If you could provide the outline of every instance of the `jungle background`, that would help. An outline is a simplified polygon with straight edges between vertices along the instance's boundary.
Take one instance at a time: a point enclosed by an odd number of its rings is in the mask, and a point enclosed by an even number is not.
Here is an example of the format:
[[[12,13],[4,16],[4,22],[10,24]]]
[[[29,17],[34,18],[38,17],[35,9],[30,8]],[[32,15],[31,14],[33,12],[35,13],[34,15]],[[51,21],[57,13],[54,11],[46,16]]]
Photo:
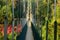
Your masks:
[[[34,17],[36,17],[35,19],[36,19],[36,27],[35,28],[36,28],[36,30],[38,30],[38,32],[40,34],[40,23],[42,25],[42,38],[44,40],[46,39],[46,16],[47,16],[47,14],[48,14],[48,22],[50,23],[48,24],[48,38],[49,40],[54,40],[54,21],[55,21],[55,16],[54,16],[54,0],[49,0],[49,13],[47,13],[47,5],[48,3],[47,3],[47,0],[40,0],[38,1],[38,7],[36,3],[37,2],[37,0],[33,0],[31,1],[32,5],[31,6],[32,6],[32,11],[33,11]],[[6,10],[6,0],[0,0],[0,40],[3,40],[3,37],[4,37],[4,20],[5,20],[6,12],[7,11],[7,19],[8,19],[8,29],[7,29],[8,38],[9,38],[9,40],[11,40],[11,36],[12,36],[12,29],[11,28],[12,26],[11,26],[11,23],[12,23],[12,14],[13,14],[13,12],[12,12],[12,3],[11,0],[7,0],[7,10]],[[23,0],[20,0],[20,3],[19,0],[14,0],[14,18],[25,18],[25,14],[23,13],[23,4],[24,3]],[[55,1],[58,3],[56,4],[56,20],[57,20],[57,40],[60,40],[60,0]],[[16,40],[17,33],[16,30],[14,30],[15,32],[14,33],[15,33],[14,39]],[[17,31],[20,33],[21,30],[21,27],[17,27],[20,28],[20,30]],[[25,1],[26,2],[26,8],[25,9],[27,9],[27,1]],[[14,29],[16,29],[16,27],[17,25],[15,25]],[[21,26],[21,25],[18,25],[18,26]],[[19,10],[21,10],[19,11]],[[19,5],[20,4],[20,5]],[[16,24],[16,23],[15,23]]]

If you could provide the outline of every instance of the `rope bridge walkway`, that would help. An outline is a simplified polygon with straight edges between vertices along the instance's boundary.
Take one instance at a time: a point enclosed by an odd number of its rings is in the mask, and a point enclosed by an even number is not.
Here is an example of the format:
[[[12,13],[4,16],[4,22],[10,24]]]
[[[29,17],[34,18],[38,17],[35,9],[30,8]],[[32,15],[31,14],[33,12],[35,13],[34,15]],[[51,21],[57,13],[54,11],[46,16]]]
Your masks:
[[[16,40],[41,40],[41,38],[40,38],[38,33],[34,27],[34,26],[31,22],[31,27],[28,27],[27,24],[28,23],[26,23],[20,35],[18,35]]]

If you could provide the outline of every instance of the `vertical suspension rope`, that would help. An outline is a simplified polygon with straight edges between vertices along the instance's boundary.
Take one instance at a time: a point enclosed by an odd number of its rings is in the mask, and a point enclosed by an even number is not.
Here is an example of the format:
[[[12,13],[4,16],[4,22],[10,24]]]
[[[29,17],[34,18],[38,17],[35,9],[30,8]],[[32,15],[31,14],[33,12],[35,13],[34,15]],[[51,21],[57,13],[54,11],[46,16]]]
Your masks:
[[[56,21],[56,1],[58,0],[54,0],[54,15]]]
[[[32,22],[34,23],[35,21],[35,0],[34,1],[34,2],[31,2],[31,11],[33,16],[32,17]],[[36,24],[34,24],[34,25],[35,25]]]
[[[23,2],[23,19],[25,19],[26,14],[25,16],[26,13],[25,8],[26,7],[25,4],[26,0],[22,0]],[[26,20],[24,20],[24,21],[25,21]]]
[[[35,22],[35,27],[36,25],[36,2],[34,2],[35,4],[35,20],[34,18]],[[37,0],[35,0],[35,1],[36,1]]]
[[[56,13],[56,1],[58,0],[54,0],[54,15],[55,19],[54,26],[54,40],[57,40],[57,24]]]
[[[41,17],[40,26],[40,36],[41,40],[42,40],[42,19]]]
[[[17,20],[17,28],[16,32],[17,30],[17,36],[18,34],[18,30],[19,18],[20,9],[20,5],[19,2],[21,1],[17,0],[17,11],[18,9],[17,17],[16,22]]]
[[[37,7],[37,14],[38,12],[38,0],[37,1],[37,5],[36,3]],[[37,19],[37,16],[36,17]]]
[[[21,23],[21,3],[20,5],[21,1],[22,0],[19,0],[19,7],[20,11],[19,9],[20,13],[20,17],[19,20],[20,22],[18,23]]]
[[[38,26],[36,25],[37,23],[37,17],[36,13],[37,9],[37,1],[35,0],[36,7],[35,10],[35,19],[36,17],[35,21],[36,19],[35,23],[36,22],[35,26]]]
[[[10,0],[12,1],[12,40],[14,40],[14,21],[15,23],[14,18],[14,0]]]
[[[23,12],[25,15],[25,0],[23,0]]]
[[[40,19],[41,17],[40,21],[41,19],[40,24],[40,28],[41,34],[40,32],[41,36],[40,34],[41,37],[41,40],[42,40],[42,26],[43,28],[42,21],[43,20],[42,16],[43,18],[42,13],[40,13],[41,16]],[[40,0],[41,4],[43,4],[43,2],[44,1]],[[42,5],[41,6],[42,8]]]
[[[38,0],[35,0],[36,4],[36,14],[35,12],[36,18],[36,27],[37,25],[37,19],[38,7]]]
[[[32,8],[32,15],[33,15],[32,20],[34,24],[35,26],[36,24],[36,11],[35,13],[36,9],[36,5],[35,0],[33,1],[35,2],[31,2]]]
[[[7,23],[8,20],[7,19],[8,15],[7,17],[8,11],[8,0],[6,0],[6,14],[4,18],[5,18],[4,23],[4,40],[7,40],[7,29],[8,21]]]
[[[49,0],[47,0],[47,14],[46,25],[46,40],[48,40],[48,20],[49,8]]]

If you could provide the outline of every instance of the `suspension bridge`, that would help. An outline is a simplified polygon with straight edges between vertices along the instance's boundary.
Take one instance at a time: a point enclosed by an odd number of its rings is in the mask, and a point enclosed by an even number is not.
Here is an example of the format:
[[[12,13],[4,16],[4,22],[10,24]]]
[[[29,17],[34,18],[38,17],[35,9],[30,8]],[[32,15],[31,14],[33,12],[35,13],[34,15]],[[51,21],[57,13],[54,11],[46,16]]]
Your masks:
[[[22,14],[23,16],[21,16],[21,14],[19,15],[20,16],[19,19],[17,19],[17,24],[20,23],[22,25],[22,30],[19,35],[17,35],[16,40],[43,40],[43,38],[42,38],[42,23],[41,23],[42,21],[39,22],[39,21],[38,21],[38,23],[37,23],[37,20],[39,20],[39,19],[37,19],[38,16],[35,16],[36,14],[35,10],[37,11],[38,14],[38,6],[39,6],[39,0],[35,0],[35,5],[32,5],[32,0],[23,0],[23,5],[22,5],[23,6],[23,11],[22,12],[23,14]],[[56,0],[54,0],[54,17],[55,17],[55,21],[54,21],[54,33],[53,34],[54,34],[54,40],[57,40]],[[14,23],[15,23],[15,20],[14,17],[15,15],[14,15],[14,0],[11,0],[12,3],[12,39],[11,40],[14,40],[14,26],[15,24]],[[4,20],[4,40],[9,40],[7,39],[7,18],[9,18],[7,17],[8,10],[6,10],[5,20]],[[49,13],[49,0],[47,0],[47,3],[48,3],[47,5],[47,16],[46,16],[46,34],[45,34],[46,35],[46,40],[48,40],[48,25],[49,23],[48,22],[49,19],[48,19],[48,13]],[[17,8],[19,12],[22,11],[20,9],[21,8],[21,4],[19,4],[20,2],[22,2],[21,0],[16,0],[18,2],[18,5],[17,5],[18,7]],[[37,29],[35,28],[37,24],[39,24],[41,26],[39,28],[40,29],[40,35]],[[6,7],[8,6],[8,2],[7,2],[8,0],[6,0]],[[21,20],[18,22],[18,20]],[[36,9],[34,9],[35,7]],[[42,18],[40,19],[41,20]],[[32,6],[34,6],[32,7]],[[18,17],[18,15],[17,16]],[[40,0],[41,1],[41,0]],[[7,8],[6,8],[7,9]],[[33,8],[33,9],[32,8]],[[34,9],[34,10],[33,9]],[[37,23],[37,24],[36,23]]]

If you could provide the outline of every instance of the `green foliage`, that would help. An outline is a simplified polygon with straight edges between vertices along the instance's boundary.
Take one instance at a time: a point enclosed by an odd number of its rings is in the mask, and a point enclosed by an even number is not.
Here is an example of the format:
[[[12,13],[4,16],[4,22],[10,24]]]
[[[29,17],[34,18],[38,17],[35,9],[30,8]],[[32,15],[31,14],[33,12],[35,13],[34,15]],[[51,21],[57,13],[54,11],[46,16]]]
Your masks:
[[[48,13],[48,22],[49,24],[48,24],[48,40],[54,40],[54,21],[55,19],[54,19],[55,16],[54,16],[54,0],[49,0],[49,12],[47,13],[48,10],[47,10],[47,0],[46,1],[40,1],[38,5],[38,11],[36,11],[37,13],[36,14],[38,14],[37,17],[38,20],[37,20],[38,22],[37,22],[37,26],[36,29],[39,31],[40,28],[39,28],[40,26],[39,25],[40,25],[40,21],[42,25],[42,36],[43,36],[43,40],[45,40],[46,39],[46,18]],[[59,6],[60,4],[58,5],[58,3],[57,3],[58,6],[56,6],[56,11],[57,13],[56,14],[57,14],[57,18],[56,18],[58,22],[58,24],[60,24],[60,21],[58,21],[58,20],[60,20],[60,14],[59,13],[60,13],[59,9],[60,10],[60,6]],[[45,20],[43,19],[44,16]],[[45,24],[43,25],[43,23]],[[57,26],[60,27],[60,26]],[[42,21],[42,22],[41,21]],[[60,28],[59,28],[60,29]],[[39,33],[40,34],[40,33]],[[58,34],[57,35],[58,35]],[[59,40],[59,39],[58,40]]]
[[[0,8],[0,15],[1,13],[0,18],[0,23],[4,23],[4,18],[6,15],[7,13],[8,20],[9,22],[7,23],[10,23],[12,19],[12,15],[11,8],[11,0],[10,2],[9,0],[7,5],[9,6],[6,6],[6,1],[5,0],[1,0],[0,3],[1,8],[0,6],[1,10]]]
[[[40,34],[39,30],[40,31],[40,24],[42,24],[42,37],[43,37],[43,40],[45,40],[46,39],[46,18],[48,13],[48,22],[50,23],[48,24],[48,32],[50,32],[48,33],[49,35],[48,35],[48,40],[53,40],[53,36],[55,35],[53,34],[54,32],[53,31],[55,30],[53,29],[54,27],[53,25],[54,25],[54,20],[56,20],[54,19],[54,0],[49,0],[49,12],[47,13],[48,10],[47,10],[47,5],[48,5],[48,3],[47,0],[39,0],[39,2],[38,2],[38,6],[36,5],[36,3],[33,2],[37,2],[35,0],[32,0],[32,3],[34,3],[33,5],[34,5],[38,7],[36,9],[35,12],[36,12],[36,15],[35,16],[37,17],[37,22],[36,22],[36,25],[37,25],[36,28],[38,31],[39,33]],[[4,23],[4,18],[6,16],[6,12],[8,17],[7,19],[8,19],[8,24],[11,23],[12,20],[12,3],[11,0],[8,0],[8,4],[7,4],[8,6],[6,7],[6,0],[0,0],[0,23]],[[15,12],[14,12],[15,14],[14,15],[15,17],[22,17],[24,13],[23,13],[23,3],[22,2],[20,3],[20,9],[19,9],[19,3],[16,2],[16,0],[14,0],[14,3],[15,5],[14,5],[14,10]],[[59,25],[60,24],[60,4],[58,4],[58,2],[59,0],[57,0],[56,13],[57,14],[58,29],[59,29],[58,31],[58,36],[60,35],[60,34],[59,34],[60,32],[59,31],[60,30],[60,26]],[[7,36],[9,36],[9,39],[11,39],[11,34]],[[26,10],[27,10],[27,6],[26,6]],[[26,5],[28,5],[26,4]],[[22,15],[20,16],[20,15]],[[58,38],[60,38],[58,37]],[[60,39],[59,40],[60,40]]]

